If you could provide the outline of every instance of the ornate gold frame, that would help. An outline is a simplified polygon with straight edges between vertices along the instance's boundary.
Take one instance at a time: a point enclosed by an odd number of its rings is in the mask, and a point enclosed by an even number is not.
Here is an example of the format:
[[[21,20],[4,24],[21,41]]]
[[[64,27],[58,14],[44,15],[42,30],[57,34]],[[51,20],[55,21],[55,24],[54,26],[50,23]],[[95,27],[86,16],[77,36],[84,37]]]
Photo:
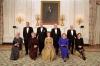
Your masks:
[[[59,24],[60,14],[60,1],[41,1],[41,22],[46,25],[52,25],[56,23],[57,24]],[[43,3],[57,3],[58,5],[58,21],[56,22],[47,22],[49,23],[45,22],[44,23],[43,16],[43,12],[42,7],[43,9]]]

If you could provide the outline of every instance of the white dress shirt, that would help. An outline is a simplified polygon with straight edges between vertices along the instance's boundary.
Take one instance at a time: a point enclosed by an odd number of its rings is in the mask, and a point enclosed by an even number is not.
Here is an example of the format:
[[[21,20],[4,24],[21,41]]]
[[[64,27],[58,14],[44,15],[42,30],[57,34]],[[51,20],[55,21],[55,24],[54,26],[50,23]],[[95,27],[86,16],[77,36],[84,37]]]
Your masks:
[[[41,28],[41,33],[43,30],[43,28]]]
[[[71,35],[73,35],[73,30],[71,30]]]
[[[55,33],[57,34],[57,29],[55,29]]]
[[[27,27],[27,34],[29,31],[29,27]]]

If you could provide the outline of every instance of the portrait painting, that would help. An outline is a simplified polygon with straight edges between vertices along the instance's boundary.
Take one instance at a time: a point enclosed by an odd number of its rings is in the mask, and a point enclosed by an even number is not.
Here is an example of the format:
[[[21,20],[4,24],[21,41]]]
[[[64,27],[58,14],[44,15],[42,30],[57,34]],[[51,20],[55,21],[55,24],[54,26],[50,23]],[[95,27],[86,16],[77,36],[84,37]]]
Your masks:
[[[60,2],[58,1],[42,1],[41,3],[42,7],[41,5],[42,9],[41,7],[42,11],[41,15],[42,17],[42,23],[47,24],[52,24],[57,23],[58,25],[60,11]]]

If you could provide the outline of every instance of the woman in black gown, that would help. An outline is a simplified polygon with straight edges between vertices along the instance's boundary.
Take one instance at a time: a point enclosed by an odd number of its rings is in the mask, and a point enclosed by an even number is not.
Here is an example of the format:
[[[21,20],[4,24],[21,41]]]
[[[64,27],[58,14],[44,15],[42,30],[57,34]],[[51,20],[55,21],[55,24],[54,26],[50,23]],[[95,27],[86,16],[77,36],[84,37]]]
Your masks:
[[[21,37],[20,38],[20,33],[16,33],[16,35],[13,40],[13,45],[12,46],[10,59],[13,60],[17,60],[19,57],[19,51],[22,50],[22,45],[23,41]]]
[[[86,59],[83,46],[84,46],[84,42],[82,37],[81,39],[81,33],[78,33],[76,38],[75,41],[75,47],[76,51],[78,51],[82,57],[83,60],[87,60]]]

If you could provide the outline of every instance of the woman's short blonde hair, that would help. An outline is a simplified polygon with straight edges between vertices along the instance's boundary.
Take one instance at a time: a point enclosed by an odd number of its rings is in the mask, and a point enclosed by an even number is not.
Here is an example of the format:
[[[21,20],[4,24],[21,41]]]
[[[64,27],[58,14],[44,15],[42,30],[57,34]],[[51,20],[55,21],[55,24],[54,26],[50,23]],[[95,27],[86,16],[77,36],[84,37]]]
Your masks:
[[[62,37],[64,35],[66,35],[67,38],[67,34],[66,33],[62,33]]]

